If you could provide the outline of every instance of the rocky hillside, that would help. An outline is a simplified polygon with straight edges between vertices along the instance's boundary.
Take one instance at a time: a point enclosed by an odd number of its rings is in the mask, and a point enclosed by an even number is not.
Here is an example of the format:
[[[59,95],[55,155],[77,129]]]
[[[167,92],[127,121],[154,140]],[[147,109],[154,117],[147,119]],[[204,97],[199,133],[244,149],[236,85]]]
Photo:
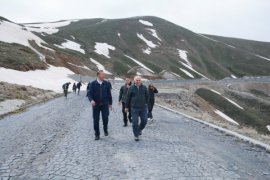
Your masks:
[[[9,69],[24,71],[39,69],[44,70],[54,66],[67,68],[77,74],[94,76],[97,69],[105,69],[107,74],[113,77],[119,77],[138,74],[151,78],[182,79],[204,78],[213,80],[222,79],[227,77],[258,76],[263,76],[270,75],[270,43],[228,38],[198,34],[160,18],[147,16],[122,19],[95,19],[65,20],[56,22],[46,23],[16,24],[4,18],[0,18],[0,66]]]

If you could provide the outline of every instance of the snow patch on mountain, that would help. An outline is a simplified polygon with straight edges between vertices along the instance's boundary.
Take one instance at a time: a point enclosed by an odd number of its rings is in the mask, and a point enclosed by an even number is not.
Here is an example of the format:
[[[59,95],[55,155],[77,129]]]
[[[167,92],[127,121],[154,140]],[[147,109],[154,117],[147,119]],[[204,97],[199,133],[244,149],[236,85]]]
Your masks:
[[[178,68],[188,76],[192,78],[194,78],[194,77],[191,73],[184,69],[180,68]]]
[[[115,50],[115,47],[106,43],[104,43],[96,42],[95,49],[94,51],[98,54],[104,55],[105,57],[110,58],[109,54],[109,50]]]
[[[66,39],[64,40],[67,42],[65,42],[60,45],[55,44],[53,45],[63,49],[69,49],[80,52],[83,54],[85,54],[85,52],[81,47],[81,45],[73,41]]]
[[[270,58],[267,58],[263,56],[255,54],[257,55],[254,55],[260,58],[265,60],[270,61]]]
[[[151,50],[148,46],[146,49],[143,49],[143,53],[148,54],[148,55],[151,54]]]
[[[234,79],[238,78],[236,76],[232,74],[231,77]]]
[[[68,62],[67,63],[73,66],[75,66],[79,68],[90,70],[92,70],[87,67],[88,66],[83,65],[85,66],[81,66]]]
[[[143,20],[139,20],[140,23],[147,26],[153,26],[153,24],[151,22]]]
[[[234,101],[226,97],[221,95],[221,93],[215,90],[211,89],[210,88],[211,91],[219,95],[220,95],[228,101],[237,107],[243,110],[245,109]]]
[[[72,35],[71,36],[71,37],[74,41],[76,38]]]
[[[103,70],[105,74],[110,74],[111,76],[112,73],[106,70],[104,66],[102,64],[95,60],[91,58],[90,57],[91,62],[95,64],[97,66],[98,70]]]
[[[14,70],[12,69],[0,68],[0,81],[2,81],[10,83],[22,85],[31,86],[42,89],[55,91],[56,92],[62,92],[62,84],[73,81],[69,76],[74,74],[73,72],[68,69],[64,67],[58,67],[52,66],[50,65],[48,69],[44,70],[42,70],[26,71],[26,72]]]
[[[154,44],[152,41],[148,40],[141,34],[137,33],[137,37],[139,38],[147,44],[147,46],[149,46],[151,48],[155,48],[159,45]]]
[[[170,73],[173,74],[173,75],[178,77],[181,78],[181,76],[173,72]]]
[[[147,28],[147,30],[149,30],[152,36],[153,36],[159,40],[159,41],[163,41],[161,39],[157,34],[156,30],[154,29]]]
[[[222,112],[218,110],[213,111],[227,121],[236,125],[239,125],[239,123],[238,123],[234,120]]]
[[[121,33],[116,34],[119,36],[117,37],[121,37]]]
[[[181,59],[183,59],[186,63],[187,64],[191,67],[193,66],[191,64],[187,57],[187,54],[188,52],[184,50],[178,49],[178,53]]]
[[[181,64],[183,65],[197,74],[203,77],[204,77],[204,78],[209,80],[209,78],[208,78],[204,75],[195,70],[192,66],[188,66],[190,65],[184,63],[180,61]]]
[[[45,49],[47,49],[53,51],[55,51],[47,47],[42,45],[43,42],[43,44],[47,44],[46,42],[42,40],[42,39],[26,29],[25,29],[21,26],[11,22],[4,21],[0,21],[0,41],[2,41],[8,43],[15,43],[23,45],[29,47],[31,47],[31,44],[28,42],[32,40],[36,42],[37,45]]]
[[[130,59],[136,63],[143,68],[153,73],[155,72],[153,71],[142,63],[135,59],[127,55],[124,56]]]
[[[58,32],[60,27],[63,27],[69,25],[70,23],[78,21],[79,20],[64,20],[66,21],[53,22],[45,23],[47,22],[43,23],[35,23],[27,24],[23,24],[29,31],[41,33],[53,34]]]
[[[266,127],[270,132],[270,125],[267,125]]]
[[[201,34],[198,34],[198,35],[207,39],[215,42],[220,42],[214,39]]]

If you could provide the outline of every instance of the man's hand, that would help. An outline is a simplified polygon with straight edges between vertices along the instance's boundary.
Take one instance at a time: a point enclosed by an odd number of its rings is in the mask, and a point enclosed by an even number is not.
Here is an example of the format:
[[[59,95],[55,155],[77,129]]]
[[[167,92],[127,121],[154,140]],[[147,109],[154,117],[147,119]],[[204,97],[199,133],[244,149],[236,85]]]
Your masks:
[[[128,112],[128,108],[125,108],[125,112]]]
[[[109,110],[112,111],[113,110],[112,105],[109,105]]]
[[[92,106],[94,107],[96,104],[94,100],[92,100],[91,103]]]

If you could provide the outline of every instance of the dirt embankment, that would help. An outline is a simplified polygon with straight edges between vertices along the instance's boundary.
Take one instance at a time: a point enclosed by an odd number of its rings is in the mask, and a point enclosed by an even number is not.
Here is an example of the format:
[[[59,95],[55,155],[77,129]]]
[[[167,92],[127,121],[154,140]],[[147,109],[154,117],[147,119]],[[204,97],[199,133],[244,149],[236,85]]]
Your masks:
[[[44,102],[48,100],[56,97],[60,95],[52,91],[44,90],[36,88],[29,86],[25,86],[3,82],[0,82],[0,117],[2,117],[7,114],[20,111],[32,104],[38,103],[40,102]]]

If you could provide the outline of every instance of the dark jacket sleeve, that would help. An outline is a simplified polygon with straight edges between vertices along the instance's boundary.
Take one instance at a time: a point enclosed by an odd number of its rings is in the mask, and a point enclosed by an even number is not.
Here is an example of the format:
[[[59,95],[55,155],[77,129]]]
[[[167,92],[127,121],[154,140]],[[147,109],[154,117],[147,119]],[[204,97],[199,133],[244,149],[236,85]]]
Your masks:
[[[90,102],[93,100],[93,94],[94,86],[93,88],[93,83],[92,81],[89,85],[89,88],[87,92],[87,96]]]
[[[145,98],[147,105],[149,102],[150,97],[149,99],[149,93],[147,88],[145,86]]]
[[[158,91],[155,87],[154,89],[154,93],[158,93]]]
[[[120,89],[119,94],[119,103],[122,99],[123,93],[123,85]]]
[[[109,83],[108,82],[108,86],[107,90],[109,101],[109,105],[112,105],[112,100],[111,87]]]
[[[130,108],[131,99],[132,93],[132,87],[133,89],[132,85],[128,90],[126,98],[125,108]]]

